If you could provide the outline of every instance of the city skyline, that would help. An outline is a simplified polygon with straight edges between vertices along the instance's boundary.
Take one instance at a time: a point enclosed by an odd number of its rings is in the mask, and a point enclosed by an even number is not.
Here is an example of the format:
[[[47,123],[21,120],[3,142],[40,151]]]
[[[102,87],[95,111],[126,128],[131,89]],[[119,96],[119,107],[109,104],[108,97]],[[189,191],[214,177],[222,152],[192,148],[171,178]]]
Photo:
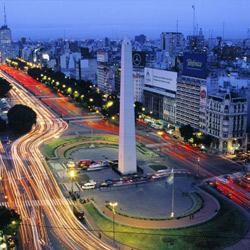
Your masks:
[[[154,2],[147,0],[134,1],[128,0],[115,1],[111,0],[103,1],[96,0],[92,1],[62,1],[58,0],[48,1],[13,0],[11,1],[2,1],[0,11],[3,13],[3,8],[5,2],[7,14],[7,23],[13,32],[13,37],[15,40],[21,37],[27,37],[33,39],[54,39],[60,37],[64,37],[68,39],[79,39],[111,37],[115,39],[122,38],[125,36],[131,37],[142,32],[150,38],[158,38],[161,31],[177,31],[182,32],[186,35],[192,34],[193,30],[193,14],[192,5],[195,5],[196,11],[196,25],[202,28],[206,37],[210,37],[223,36],[227,39],[241,39],[247,37],[247,29],[250,27],[247,12],[247,7],[250,3],[245,0],[235,1],[211,1],[207,2],[199,0],[193,1],[189,0],[187,1],[179,0],[173,4],[173,1],[165,1],[159,0]],[[3,25],[3,14],[0,21]],[[20,15],[21,12],[26,15]],[[129,12],[129,18],[126,16]]]
[[[143,250],[192,249],[198,250],[235,249],[248,250],[250,245],[250,45],[249,0],[67,0],[0,0],[0,250],[14,249],[19,250],[98,250],[139,249]]]

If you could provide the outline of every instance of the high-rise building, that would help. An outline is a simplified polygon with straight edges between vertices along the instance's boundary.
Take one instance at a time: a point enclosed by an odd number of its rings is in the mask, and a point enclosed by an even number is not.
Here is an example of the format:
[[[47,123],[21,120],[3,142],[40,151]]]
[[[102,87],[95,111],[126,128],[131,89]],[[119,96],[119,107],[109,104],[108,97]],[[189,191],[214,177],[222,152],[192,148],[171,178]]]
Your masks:
[[[0,32],[0,45],[2,46],[6,45],[10,45],[12,41],[11,31],[10,29],[7,25],[3,25],[2,27],[1,25]]]
[[[198,52],[202,52],[204,50],[205,46],[205,39],[201,28],[198,35],[192,35],[187,37],[187,49],[191,51]]]
[[[185,125],[189,124],[193,127],[201,130],[205,129],[205,117],[206,113],[205,108],[207,94],[207,59],[206,54],[194,53],[190,53],[188,52],[184,54],[182,75],[179,78],[177,83],[176,106],[176,120],[177,124],[181,125]]]
[[[121,65],[120,102],[120,111],[119,134],[119,158],[118,167],[119,171],[123,174],[129,174],[137,172],[136,151],[135,127],[135,123],[134,102],[134,90],[132,74],[132,47],[130,42],[128,39],[124,39],[122,45]]]
[[[107,63],[102,63],[98,62],[97,69],[97,85],[100,89],[106,93],[112,93],[115,89],[115,68],[114,66]]]
[[[12,37],[10,28],[7,25],[7,19],[6,15],[5,6],[4,7],[4,25],[0,27],[0,61],[3,62],[4,62],[6,58],[10,57],[14,57],[15,51],[13,51],[13,49],[11,45],[12,43]]]
[[[177,72],[175,72],[150,68],[145,68],[144,75],[144,103],[146,110],[152,113],[154,117],[166,120],[172,123],[176,122],[175,121],[175,104],[176,92],[177,76]]]
[[[133,76],[134,92],[134,100],[138,102],[143,102],[143,96],[144,80],[144,69],[138,68],[134,68],[133,71]]]
[[[167,52],[171,55],[174,55],[179,52],[183,50],[185,43],[184,37],[182,33],[176,32],[162,32],[161,35],[160,39],[161,41],[161,50],[163,50]]]
[[[78,78],[79,74],[79,70],[80,64],[81,54],[78,52],[74,53],[66,53],[61,55],[60,58],[60,70],[66,75],[70,77],[77,78]]]
[[[95,84],[96,82],[96,81],[97,63],[96,58],[90,58],[86,59],[81,59],[80,62],[80,66],[79,79],[84,80],[88,80]]]
[[[143,96],[144,78],[144,69],[146,65],[146,53],[144,52],[138,51],[134,51],[132,52],[133,70],[133,74],[134,92],[134,100],[140,102],[144,101],[143,100]]]

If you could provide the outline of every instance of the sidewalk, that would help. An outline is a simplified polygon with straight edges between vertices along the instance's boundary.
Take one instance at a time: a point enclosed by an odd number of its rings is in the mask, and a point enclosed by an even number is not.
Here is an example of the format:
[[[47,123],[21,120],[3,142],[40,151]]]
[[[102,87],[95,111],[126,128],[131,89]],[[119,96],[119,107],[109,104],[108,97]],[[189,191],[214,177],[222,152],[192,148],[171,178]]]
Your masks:
[[[115,219],[116,223],[118,223],[133,227],[148,229],[152,228],[157,229],[174,229],[188,227],[203,223],[212,219],[216,215],[220,208],[220,206],[217,200],[209,194],[198,188],[197,187],[197,192],[200,194],[204,201],[204,206],[196,213],[194,215],[193,220],[188,216],[179,219],[163,220],[148,220],[132,218],[117,214],[115,215]],[[113,215],[112,211],[106,207],[103,207],[101,211],[99,208],[97,208],[105,217],[111,220]]]

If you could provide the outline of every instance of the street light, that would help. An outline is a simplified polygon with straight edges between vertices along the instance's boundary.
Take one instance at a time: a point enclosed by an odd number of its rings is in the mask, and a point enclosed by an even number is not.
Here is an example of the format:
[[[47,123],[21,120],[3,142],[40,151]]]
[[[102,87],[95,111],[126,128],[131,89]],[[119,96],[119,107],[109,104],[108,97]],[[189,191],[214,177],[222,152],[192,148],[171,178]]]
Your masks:
[[[113,105],[113,101],[108,101],[106,105],[107,108],[109,108]]]
[[[72,168],[69,172],[69,176],[71,180],[71,191],[73,194],[73,181],[76,175],[74,168],[73,170]]]
[[[163,131],[157,131],[157,135],[161,136],[165,133]]]
[[[198,157],[197,160],[197,176],[199,176],[199,169],[200,161],[200,157]]]
[[[115,242],[115,216],[116,212],[115,209],[118,205],[118,202],[110,202],[109,205],[111,206],[113,214],[113,245]]]

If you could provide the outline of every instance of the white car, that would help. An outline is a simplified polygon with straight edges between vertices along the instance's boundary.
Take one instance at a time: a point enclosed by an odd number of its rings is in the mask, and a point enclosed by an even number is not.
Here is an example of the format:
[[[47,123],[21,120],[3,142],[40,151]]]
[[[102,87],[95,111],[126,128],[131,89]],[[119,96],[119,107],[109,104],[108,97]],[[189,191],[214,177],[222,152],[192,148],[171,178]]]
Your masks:
[[[82,189],[94,189],[96,186],[96,182],[92,180],[90,180],[90,181],[82,185]]]

